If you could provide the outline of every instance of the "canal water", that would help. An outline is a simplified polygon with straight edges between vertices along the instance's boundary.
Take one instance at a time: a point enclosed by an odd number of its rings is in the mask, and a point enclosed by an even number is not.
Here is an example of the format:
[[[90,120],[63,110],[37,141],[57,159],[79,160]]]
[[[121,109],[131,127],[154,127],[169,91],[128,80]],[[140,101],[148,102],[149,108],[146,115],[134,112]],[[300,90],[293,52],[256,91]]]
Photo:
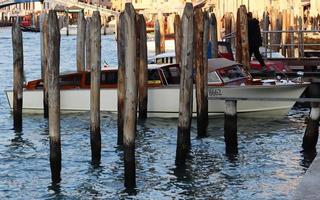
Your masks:
[[[208,131],[210,136],[201,140],[196,138],[196,125],[194,120],[192,126],[192,148],[186,168],[177,169],[174,163],[175,159],[177,124],[177,119],[167,119],[153,118],[143,122],[139,122],[136,142],[137,178],[137,188],[133,191],[126,191],[123,186],[124,167],[122,159],[123,151],[116,145],[117,137],[117,118],[115,114],[102,113],[101,129],[102,135],[102,162],[100,168],[92,168],[90,164],[89,113],[61,115],[62,162],[62,180],[60,186],[52,186],[49,162],[49,142],[47,121],[40,115],[23,115],[23,131],[17,134],[12,128],[12,117],[3,90],[12,86],[12,61],[11,28],[0,28],[0,166],[0,199],[229,199],[290,199],[296,187],[312,160],[312,156],[301,153],[301,145],[305,127],[305,118],[308,114],[308,109],[302,108],[291,110],[288,116],[279,119],[272,117],[265,119],[255,117],[239,118],[238,126],[239,155],[232,157],[225,156],[225,149],[223,133],[223,119],[210,119]],[[39,33],[24,33],[25,77],[27,81],[40,76],[40,62]],[[61,41],[61,72],[76,70],[75,63],[76,38],[72,36],[68,37],[62,36]],[[112,66],[117,65],[115,36],[102,36],[102,59]]]

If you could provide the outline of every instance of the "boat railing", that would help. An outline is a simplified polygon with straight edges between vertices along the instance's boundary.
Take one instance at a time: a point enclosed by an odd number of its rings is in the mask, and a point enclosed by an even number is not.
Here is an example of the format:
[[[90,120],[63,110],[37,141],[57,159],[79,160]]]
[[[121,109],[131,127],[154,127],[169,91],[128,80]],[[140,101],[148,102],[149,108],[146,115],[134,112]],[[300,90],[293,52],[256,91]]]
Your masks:
[[[309,57],[313,56],[320,57],[320,30],[273,30],[271,31],[261,31],[263,42],[262,47],[264,47],[264,55],[269,58],[274,58],[274,53],[278,53],[282,52],[283,56],[288,58],[289,57],[293,58],[296,57],[300,58]],[[235,42],[236,32],[232,32],[223,36],[222,39],[224,41]],[[312,36],[310,38],[311,42],[306,41],[308,36]],[[313,50],[309,52],[305,51],[306,49]],[[291,53],[287,52],[291,50]],[[230,46],[234,46],[234,44]]]

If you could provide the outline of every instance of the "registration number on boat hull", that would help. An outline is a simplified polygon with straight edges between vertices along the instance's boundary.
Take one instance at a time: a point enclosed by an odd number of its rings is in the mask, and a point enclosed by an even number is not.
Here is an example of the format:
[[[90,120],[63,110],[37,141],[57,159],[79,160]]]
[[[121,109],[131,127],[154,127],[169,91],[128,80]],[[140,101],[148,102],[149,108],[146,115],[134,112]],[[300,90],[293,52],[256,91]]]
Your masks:
[[[222,96],[222,90],[221,89],[213,88],[209,88],[208,91],[208,96],[211,97]]]

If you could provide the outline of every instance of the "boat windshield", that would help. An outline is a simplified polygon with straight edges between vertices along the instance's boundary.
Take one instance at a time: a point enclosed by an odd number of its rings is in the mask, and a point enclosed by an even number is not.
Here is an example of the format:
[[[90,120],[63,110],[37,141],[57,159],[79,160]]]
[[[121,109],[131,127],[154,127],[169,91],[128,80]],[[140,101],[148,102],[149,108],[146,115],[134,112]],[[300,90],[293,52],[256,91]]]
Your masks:
[[[170,65],[162,67],[161,68],[162,71],[165,78],[166,84],[180,84],[180,70],[177,64],[173,65]]]
[[[224,82],[229,82],[245,78],[246,76],[242,70],[237,66],[230,66],[232,67],[222,68],[217,70],[218,73],[223,81]]]

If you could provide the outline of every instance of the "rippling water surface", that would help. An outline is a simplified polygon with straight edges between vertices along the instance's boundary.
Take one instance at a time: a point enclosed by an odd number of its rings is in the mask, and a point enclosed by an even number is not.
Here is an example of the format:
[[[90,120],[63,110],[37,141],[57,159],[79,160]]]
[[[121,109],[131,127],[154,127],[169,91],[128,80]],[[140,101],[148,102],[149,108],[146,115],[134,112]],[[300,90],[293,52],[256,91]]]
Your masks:
[[[90,164],[89,117],[88,113],[64,115],[61,116],[62,159],[62,181],[59,187],[52,187],[49,163],[49,145],[47,121],[40,115],[23,115],[23,132],[15,133],[12,129],[12,117],[3,90],[12,86],[12,61],[11,28],[0,28],[0,156],[0,199],[116,199],[120,198],[139,199],[290,199],[296,186],[310,163],[310,158],[300,153],[303,134],[305,129],[304,118],[308,113],[308,109],[300,109],[292,110],[286,118],[277,119],[242,118],[238,120],[238,126],[239,154],[235,157],[231,158],[225,155],[222,119],[210,119],[209,126],[209,137],[202,139],[196,139],[195,122],[192,127],[192,148],[190,158],[185,169],[177,169],[174,164],[176,144],[177,120],[153,118],[143,122],[139,122],[136,142],[137,178],[137,189],[133,191],[126,191],[123,186],[123,173],[122,150],[116,145],[117,135],[116,115],[108,113],[103,113],[101,122],[102,142],[102,162],[100,168],[92,168]],[[39,33],[24,33],[24,47],[26,80],[40,77]],[[61,72],[75,69],[75,55],[76,37],[61,37]],[[102,59],[112,65],[116,65],[116,44],[113,36],[102,36]]]

